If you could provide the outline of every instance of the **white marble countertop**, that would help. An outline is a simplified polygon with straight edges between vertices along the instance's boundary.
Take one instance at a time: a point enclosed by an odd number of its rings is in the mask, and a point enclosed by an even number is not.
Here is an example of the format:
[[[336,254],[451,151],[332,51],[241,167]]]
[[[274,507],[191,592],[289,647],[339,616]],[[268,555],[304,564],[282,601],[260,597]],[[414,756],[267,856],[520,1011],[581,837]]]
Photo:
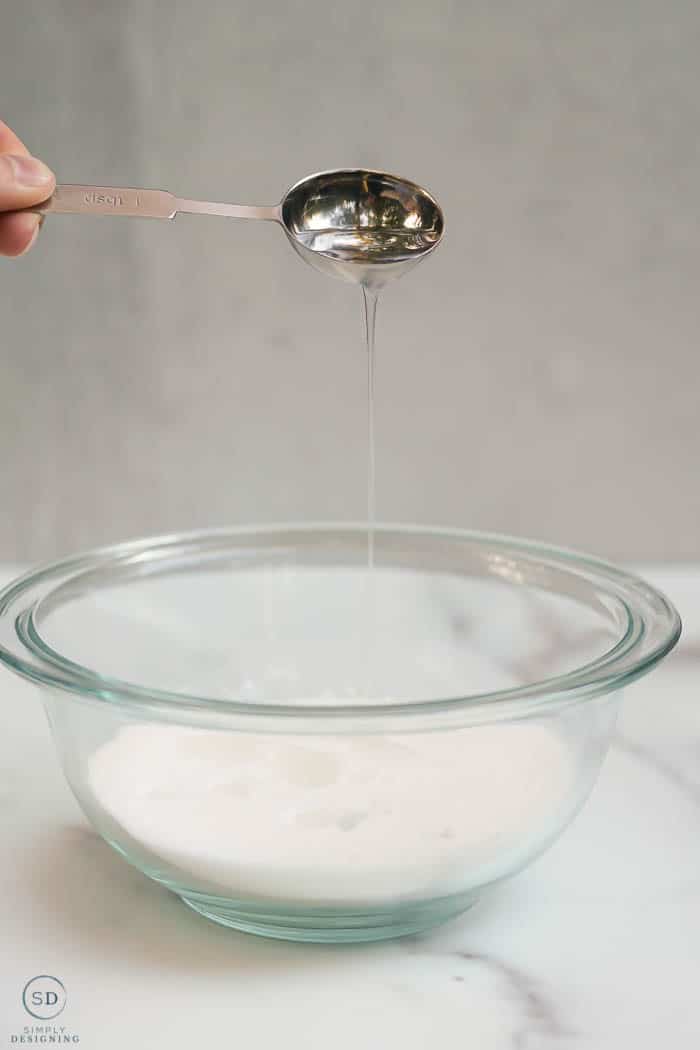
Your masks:
[[[23,985],[36,974],[55,974],[67,988],[67,1006],[52,1023],[59,1038],[75,1035],[86,1049],[225,1046],[255,1050],[342,1050],[346,1048],[491,1050],[575,1047],[584,1050],[657,1050],[661,1045],[683,1050],[700,1047],[700,709],[696,699],[700,677],[700,569],[647,570],[677,604],[686,625],[680,647],[661,668],[628,690],[615,744],[589,802],[572,827],[543,858],[460,919],[428,935],[380,945],[344,947],[302,946],[247,937],[206,922],[124,863],[87,826],[59,770],[36,691],[7,673],[1,674],[3,718],[0,740],[0,1046],[16,1044],[32,1020],[21,1005]]]

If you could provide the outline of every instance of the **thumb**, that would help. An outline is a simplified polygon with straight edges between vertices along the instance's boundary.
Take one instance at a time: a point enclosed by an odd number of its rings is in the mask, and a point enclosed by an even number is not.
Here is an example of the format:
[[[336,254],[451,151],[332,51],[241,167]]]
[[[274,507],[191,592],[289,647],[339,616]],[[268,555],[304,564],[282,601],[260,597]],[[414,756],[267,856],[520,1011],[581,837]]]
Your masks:
[[[0,212],[23,208],[41,202],[51,195],[55,186],[55,177],[49,168],[39,160],[31,156],[7,154],[0,154]]]

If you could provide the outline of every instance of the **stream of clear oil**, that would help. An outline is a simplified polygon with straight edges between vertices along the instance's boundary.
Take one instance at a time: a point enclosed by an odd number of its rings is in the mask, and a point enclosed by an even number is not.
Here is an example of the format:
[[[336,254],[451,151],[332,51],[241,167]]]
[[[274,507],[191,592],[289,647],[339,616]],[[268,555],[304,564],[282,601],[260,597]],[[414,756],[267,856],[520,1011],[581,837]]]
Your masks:
[[[375,398],[374,391],[376,314],[379,292],[385,283],[392,278],[391,266],[384,268],[380,282],[378,264],[404,263],[415,258],[434,245],[439,236],[436,231],[388,227],[362,227],[348,230],[328,229],[312,230],[300,235],[299,240],[310,250],[320,252],[337,263],[338,275],[361,286],[363,297],[367,370],[367,561],[370,571],[375,566],[376,500],[375,413]]]
[[[375,335],[378,294],[364,286],[362,290],[364,314],[367,370],[367,563],[370,570],[374,569],[375,553],[376,491],[375,409],[374,382],[375,360]]]

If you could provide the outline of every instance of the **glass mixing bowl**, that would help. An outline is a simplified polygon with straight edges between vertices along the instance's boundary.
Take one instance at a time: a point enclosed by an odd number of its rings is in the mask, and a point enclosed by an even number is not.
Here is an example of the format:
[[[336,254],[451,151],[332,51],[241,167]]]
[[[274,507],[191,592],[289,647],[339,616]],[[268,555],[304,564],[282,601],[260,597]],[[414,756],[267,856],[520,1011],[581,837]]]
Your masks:
[[[577,554],[497,536],[386,526],[375,532],[375,569],[368,570],[365,526],[304,526],[210,531],[131,542],[67,559],[29,573],[0,592],[0,660],[39,685],[65,774],[87,817],[107,842],[132,864],[210,919],[246,931],[290,939],[326,941],[371,940],[419,931],[461,913],[488,889],[534,859],[558,836],[588,796],[610,742],[622,687],[649,670],[674,647],[681,631],[677,612],[660,593],[631,574]]]

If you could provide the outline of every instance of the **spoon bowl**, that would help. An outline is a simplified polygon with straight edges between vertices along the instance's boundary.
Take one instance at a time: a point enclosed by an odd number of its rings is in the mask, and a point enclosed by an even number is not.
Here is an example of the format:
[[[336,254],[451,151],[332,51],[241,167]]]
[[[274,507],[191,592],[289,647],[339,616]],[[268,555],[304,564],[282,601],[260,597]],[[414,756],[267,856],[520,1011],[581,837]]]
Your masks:
[[[433,250],[441,240],[444,230],[444,218],[441,208],[428,192],[413,182],[382,172],[359,169],[341,169],[312,175],[295,184],[285,196],[280,206],[280,219],[291,244],[305,261],[321,272],[353,282],[376,287],[388,279],[400,276]]]

